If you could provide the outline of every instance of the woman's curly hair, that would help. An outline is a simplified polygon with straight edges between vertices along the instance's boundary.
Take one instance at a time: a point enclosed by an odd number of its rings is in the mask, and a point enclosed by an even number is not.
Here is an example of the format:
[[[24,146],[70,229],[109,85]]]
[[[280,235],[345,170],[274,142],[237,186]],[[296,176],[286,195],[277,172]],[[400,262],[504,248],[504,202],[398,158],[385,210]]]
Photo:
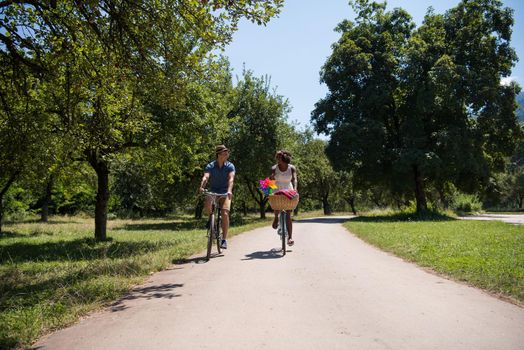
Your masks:
[[[277,159],[280,158],[287,164],[288,164],[291,162],[292,154],[289,152],[285,150],[279,150],[276,154],[276,156],[275,156]]]

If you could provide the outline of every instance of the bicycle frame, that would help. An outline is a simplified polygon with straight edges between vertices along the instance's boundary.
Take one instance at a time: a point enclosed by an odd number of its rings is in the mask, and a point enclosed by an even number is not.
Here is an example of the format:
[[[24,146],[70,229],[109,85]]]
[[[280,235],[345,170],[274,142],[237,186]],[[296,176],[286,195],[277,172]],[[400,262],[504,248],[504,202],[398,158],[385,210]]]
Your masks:
[[[287,214],[286,210],[281,210],[280,213],[279,217],[279,221],[278,232],[281,237],[282,249],[282,254],[286,256],[286,239],[288,235],[287,222]]]
[[[207,233],[207,249],[206,260],[210,259],[211,255],[213,240],[216,240],[218,255],[221,251],[220,245],[222,236],[220,231],[221,229],[221,210],[218,204],[218,199],[227,197],[227,194],[222,194],[205,191],[204,196],[212,198],[209,226]]]

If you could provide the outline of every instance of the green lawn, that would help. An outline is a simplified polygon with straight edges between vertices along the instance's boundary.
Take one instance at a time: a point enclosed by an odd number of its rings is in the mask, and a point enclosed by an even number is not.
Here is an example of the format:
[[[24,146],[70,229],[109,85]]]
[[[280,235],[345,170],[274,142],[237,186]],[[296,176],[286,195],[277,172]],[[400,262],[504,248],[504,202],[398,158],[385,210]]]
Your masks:
[[[16,224],[6,224],[3,228],[5,233],[0,239],[0,349],[28,346],[45,333],[72,323],[88,312],[99,308],[122,296],[134,285],[144,282],[149,274],[164,269],[173,263],[205,249],[205,222],[187,218],[135,220],[113,220],[108,222],[108,235],[112,240],[105,242],[95,242],[93,238],[93,219],[79,217],[61,218],[52,217],[49,223],[28,222]],[[271,219],[261,220],[253,216],[246,219],[246,225],[231,228],[232,235],[261,226],[268,225]]]
[[[500,295],[509,297],[518,303],[524,302],[524,226],[516,226],[500,222],[456,220],[452,218],[441,217],[436,220],[418,221],[410,221],[406,216],[358,217],[344,224],[348,229],[364,240],[382,249],[393,253],[407,260],[432,269],[440,273]]]

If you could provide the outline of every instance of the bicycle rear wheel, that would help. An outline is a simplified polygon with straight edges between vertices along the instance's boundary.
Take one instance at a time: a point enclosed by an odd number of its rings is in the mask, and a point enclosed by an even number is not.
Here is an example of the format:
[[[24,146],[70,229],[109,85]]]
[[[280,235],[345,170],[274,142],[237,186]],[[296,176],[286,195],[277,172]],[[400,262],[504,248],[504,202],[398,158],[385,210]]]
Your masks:
[[[281,235],[282,251],[283,255],[286,255],[286,247],[287,227],[287,222],[286,217],[287,213],[284,211],[283,210],[280,214],[280,219]]]
[[[211,255],[212,245],[213,239],[215,235],[215,218],[214,214],[210,216],[209,226],[207,234],[207,249],[206,260],[210,261],[209,260]]]

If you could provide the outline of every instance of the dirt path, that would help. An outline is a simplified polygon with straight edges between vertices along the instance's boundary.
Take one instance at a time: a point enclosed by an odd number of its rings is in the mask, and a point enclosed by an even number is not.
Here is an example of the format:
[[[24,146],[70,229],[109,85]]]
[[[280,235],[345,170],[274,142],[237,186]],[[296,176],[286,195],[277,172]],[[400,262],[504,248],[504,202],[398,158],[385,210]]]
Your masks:
[[[295,223],[296,243],[283,258],[278,250],[279,240],[271,228],[263,228],[232,238],[224,256],[214,258],[207,264],[194,259],[153,276],[148,283],[108,310],[94,315],[69,328],[42,339],[35,347],[39,349],[299,349],[490,349],[524,349],[524,309],[492,297],[476,289],[438,277],[364,243],[349,233],[340,224],[340,218],[306,220]]]

